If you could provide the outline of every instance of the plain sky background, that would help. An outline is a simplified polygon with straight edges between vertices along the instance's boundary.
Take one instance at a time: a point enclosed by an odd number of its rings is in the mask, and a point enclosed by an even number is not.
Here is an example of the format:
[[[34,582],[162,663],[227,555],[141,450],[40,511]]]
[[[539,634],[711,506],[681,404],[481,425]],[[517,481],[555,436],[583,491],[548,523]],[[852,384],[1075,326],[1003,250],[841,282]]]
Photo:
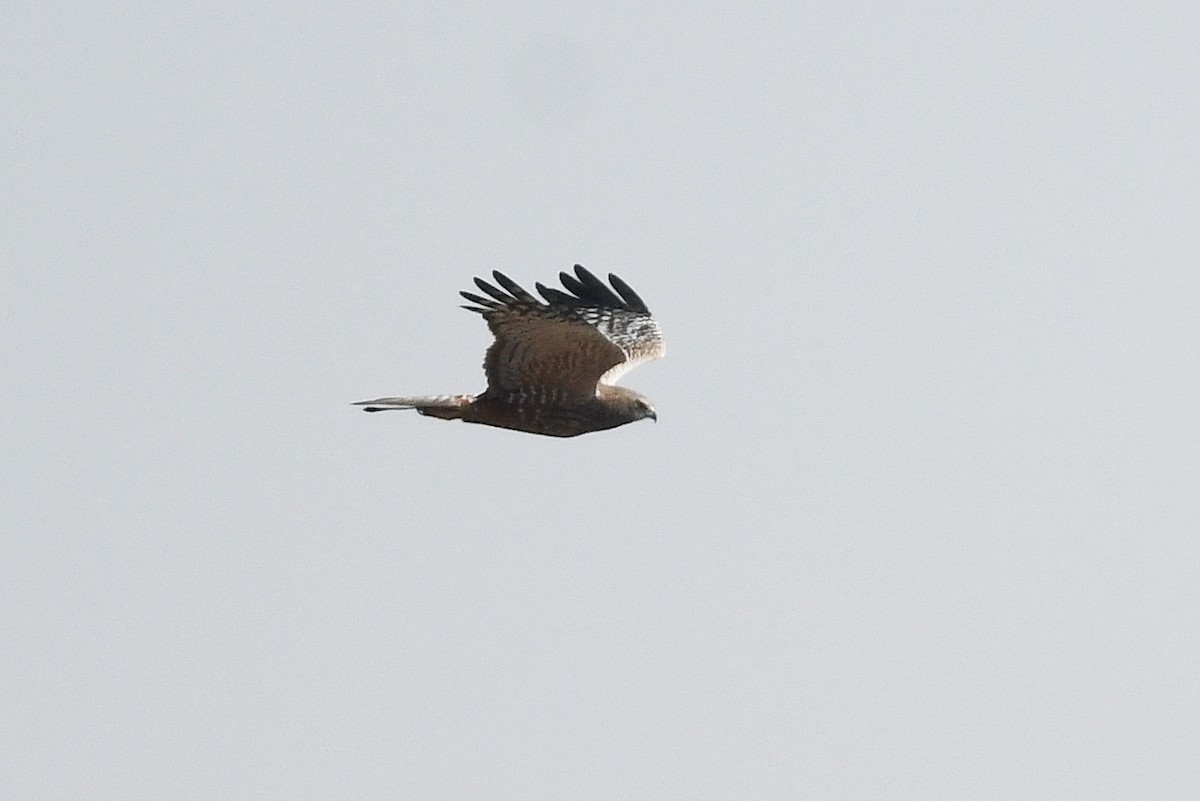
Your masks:
[[[1175,3],[600,4],[250,3],[23,3],[0,12],[1,555],[0,796],[6,799],[1151,799],[1200,797],[1200,380],[1200,5]],[[576,261],[631,282],[662,321],[670,354],[624,378],[656,401],[660,419],[566,441],[397,414],[366,416],[348,403],[381,394],[480,391],[486,327],[456,306],[471,277],[498,267],[523,283],[548,282]]]

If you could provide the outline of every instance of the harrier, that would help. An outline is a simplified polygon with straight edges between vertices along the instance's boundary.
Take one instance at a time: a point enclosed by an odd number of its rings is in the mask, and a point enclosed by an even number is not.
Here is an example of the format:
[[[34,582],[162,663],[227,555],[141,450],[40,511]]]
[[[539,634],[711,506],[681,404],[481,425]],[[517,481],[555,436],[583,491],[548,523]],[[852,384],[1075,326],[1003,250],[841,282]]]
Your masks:
[[[498,287],[476,277],[475,284],[487,297],[467,292],[459,293],[473,305],[462,307],[482,315],[495,338],[485,355],[484,370],[489,384],[483,394],[395,397],[356,402],[370,412],[415,408],[422,415],[481,424],[555,437],[569,437],[616,427],[645,418],[657,419],[654,407],[645,396],[614,383],[623,373],[642,363],[666,354],[660,328],[640,296],[615,274],[608,277],[611,287],[580,265],[575,265],[575,274],[559,273],[565,291],[535,284],[543,303],[498,270],[492,273]]]

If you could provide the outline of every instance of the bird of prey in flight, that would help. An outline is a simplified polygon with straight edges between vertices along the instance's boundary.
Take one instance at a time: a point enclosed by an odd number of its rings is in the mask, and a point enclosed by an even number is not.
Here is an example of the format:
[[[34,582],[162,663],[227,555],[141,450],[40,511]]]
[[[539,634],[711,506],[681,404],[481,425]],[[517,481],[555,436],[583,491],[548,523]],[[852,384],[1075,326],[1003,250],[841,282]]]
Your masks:
[[[666,354],[660,327],[639,295],[616,275],[610,274],[608,285],[579,264],[573,273],[559,273],[565,291],[536,284],[541,301],[498,270],[492,274],[497,286],[475,277],[475,284],[484,295],[460,292],[472,305],[462,307],[482,315],[495,338],[485,355],[484,366],[488,386],[482,394],[386,397],[355,403],[369,412],[415,408],[422,415],[481,424],[555,437],[568,437],[617,427],[646,418],[657,419],[654,407],[645,396],[615,383],[623,373],[642,363]]]

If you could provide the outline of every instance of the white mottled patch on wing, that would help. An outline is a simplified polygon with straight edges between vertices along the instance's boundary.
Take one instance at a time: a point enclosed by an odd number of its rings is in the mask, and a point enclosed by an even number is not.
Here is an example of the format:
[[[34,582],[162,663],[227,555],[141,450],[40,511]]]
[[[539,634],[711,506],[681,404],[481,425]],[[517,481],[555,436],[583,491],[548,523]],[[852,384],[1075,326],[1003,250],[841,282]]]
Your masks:
[[[645,362],[665,356],[665,345],[659,325],[653,318],[645,315],[600,310],[590,321],[598,331],[620,348],[625,357],[624,361],[612,367],[600,377],[599,384],[613,385],[627,372]]]
[[[665,344],[660,337],[644,343],[645,347],[638,350],[625,350],[626,356],[625,361],[611,368],[600,377],[599,384],[614,385],[624,374],[642,364],[665,356],[666,352]]]

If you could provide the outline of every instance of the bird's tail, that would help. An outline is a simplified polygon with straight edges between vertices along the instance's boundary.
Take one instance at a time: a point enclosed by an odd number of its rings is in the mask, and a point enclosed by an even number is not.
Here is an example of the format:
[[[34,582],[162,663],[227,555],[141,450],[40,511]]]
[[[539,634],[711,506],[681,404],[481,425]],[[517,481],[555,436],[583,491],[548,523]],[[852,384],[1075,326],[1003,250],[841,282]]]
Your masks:
[[[465,410],[475,398],[472,394],[396,397],[388,397],[356,402],[352,405],[364,406],[364,411],[371,412],[395,410],[415,409],[421,414],[444,419],[462,419]]]

